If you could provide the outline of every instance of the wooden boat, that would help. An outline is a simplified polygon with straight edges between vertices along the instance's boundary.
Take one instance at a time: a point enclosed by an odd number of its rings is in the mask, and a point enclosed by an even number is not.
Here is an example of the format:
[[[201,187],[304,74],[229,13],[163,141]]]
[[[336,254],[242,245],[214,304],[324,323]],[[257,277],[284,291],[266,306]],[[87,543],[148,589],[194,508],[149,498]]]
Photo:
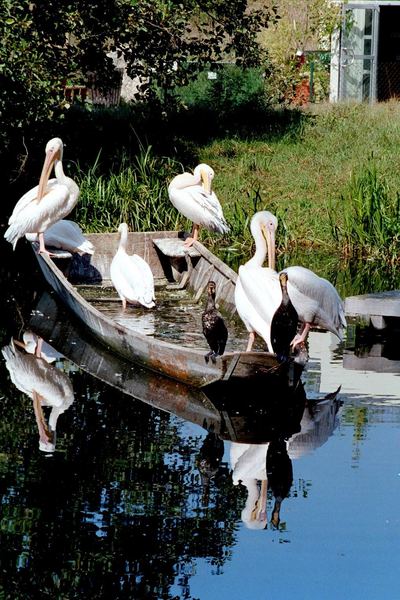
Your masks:
[[[53,353],[66,358],[81,370],[132,398],[159,410],[195,424],[223,440],[249,444],[265,443],[276,437],[279,430],[285,438],[298,432],[306,401],[305,391],[301,381],[295,386],[289,386],[287,381],[274,372],[265,377],[266,386],[259,386],[257,380],[253,381],[254,387],[246,380],[226,383],[218,382],[204,388],[194,388],[123,359],[118,354],[109,352],[102,344],[96,342],[87,330],[67,318],[66,310],[50,293],[44,292],[39,299],[27,323],[28,328],[50,346]]]
[[[302,355],[286,363],[279,363],[275,355],[264,351],[245,352],[228,346],[236,338],[230,334],[226,353],[214,363],[204,361],[205,348],[201,333],[201,324],[198,325],[198,344],[173,343],[154,335],[147,335],[138,328],[129,327],[120,319],[110,318],[103,309],[111,297],[103,292],[111,289],[112,300],[116,300],[116,292],[112,290],[110,278],[110,265],[119,243],[118,233],[102,234],[90,234],[86,236],[94,245],[95,251],[93,255],[72,255],[67,252],[55,252],[53,258],[35,253],[45,278],[63,302],[96,338],[110,349],[130,361],[192,386],[201,387],[220,381],[231,381],[264,377],[272,371],[277,371],[294,383],[298,378],[307,358]],[[197,241],[187,250],[182,236],[176,232],[129,232],[127,252],[141,255],[150,264],[156,282],[156,292],[162,289],[172,293],[185,289],[192,295],[194,303],[201,300],[209,280],[214,280],[216,284],[216,300],[221,310],[230,320],[235,310],[234,295],[237,274]],[[89,286],[92,302],[83,297]],[[132,308],[124,314],[134,314],[136,309]],[[245,348],[244,336],[241,348]],[[157,306],[154,310],[157,318]]]

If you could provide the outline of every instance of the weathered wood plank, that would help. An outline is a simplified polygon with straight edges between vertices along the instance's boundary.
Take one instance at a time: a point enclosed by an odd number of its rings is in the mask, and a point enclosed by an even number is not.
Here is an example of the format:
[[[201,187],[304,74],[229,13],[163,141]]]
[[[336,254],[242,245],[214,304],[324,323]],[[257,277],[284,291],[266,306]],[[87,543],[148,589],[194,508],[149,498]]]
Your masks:
[[[156,246],[165,256],[170,257],[183,257],[187,254],[191,257],[199,257],[200,255],[199,251],[192,246],[188,248],[184,246],[184,240],[177,238],[162,238],[160,239],[153,239],[153,242]]]

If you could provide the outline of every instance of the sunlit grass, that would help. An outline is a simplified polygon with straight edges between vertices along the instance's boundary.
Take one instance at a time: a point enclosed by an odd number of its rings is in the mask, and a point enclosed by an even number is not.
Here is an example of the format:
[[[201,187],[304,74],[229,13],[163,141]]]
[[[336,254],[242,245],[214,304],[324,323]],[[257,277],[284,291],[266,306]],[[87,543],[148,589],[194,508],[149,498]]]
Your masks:
[[[278,217],[279,225],[277,235],[278,254],[286,250],[307,249],[310,253],[315,248],[337,256],[356,255],[381,256],[392,262],[400,257],[397,223],[398,199],[397,192],[400,188],[400,171],[398,167],[398,149],[400,145],[400,104],[396,102],[373,105],[333,105],[319,106],[317,111],[306,113],[300,123],[298,119],[281,134],[270,132],[275,129],[267,123],[264,134],[251,139],[232,135],[216,138],[205,145],[197,147],[200,160],[211,165],[215,169],[214,189],[221,202],[225,216],[231,228],[230,233],[222,237],[202,229],[200,239],[231,264],[243,262],[252,252],[253,244],[248,224],[255,211],[265,209],[274,212]],[[123,219],[132,230],[177,229],[190,230],[191,226],[170,203],[167,192],[168,182],[184,168],[178,160],[154,155],[151,147],[142,147],[136,157],[130,160],[124,155],[107,176],[100,170],[101,155],[93,166],[84,172],[78,168],[76,178],[82,190],[77,218],[86,231],[115,231]],[[361,184],[356,182],[354,173],[365,173],[372,155],[377,181]],[[375,224],[368,229],[369,218]],[[372,192],[371,200],[364,199]],[[374,206],[366,207],[372,200]]]

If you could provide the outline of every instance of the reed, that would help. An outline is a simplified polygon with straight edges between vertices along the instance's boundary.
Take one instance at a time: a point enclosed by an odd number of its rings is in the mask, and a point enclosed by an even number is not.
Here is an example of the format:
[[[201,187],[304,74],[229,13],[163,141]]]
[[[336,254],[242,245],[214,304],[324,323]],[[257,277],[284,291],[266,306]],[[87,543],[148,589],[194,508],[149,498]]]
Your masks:
[[[379,176],[375,162],[372,157],[358,172],[352,174],[347,188],[341,196],[341,200],[343,212],[343,227],[335,227],[333,218],[331,215],[332,234],[343,248],[345,255],[353,257],[359,257],[368,256],[372,258],[383,258],[387,262],[392,263],[399,259],[400,253],[400,195],[397,191],[391,192],[389,184],[383,176]]]
[[[169,201],[167,190],[168,183],[181,167],[171,159],[154,156],[151,146],[142,149],[132,160],[125,153],[107,176],[101,171],[100,154],[92,166],[84,171],[77,164],[75,177],[81,191],[77,219],[87,232],[115,231],[121,222],[126,222],[131,231],[149,231],[181,228],[183,219]]]

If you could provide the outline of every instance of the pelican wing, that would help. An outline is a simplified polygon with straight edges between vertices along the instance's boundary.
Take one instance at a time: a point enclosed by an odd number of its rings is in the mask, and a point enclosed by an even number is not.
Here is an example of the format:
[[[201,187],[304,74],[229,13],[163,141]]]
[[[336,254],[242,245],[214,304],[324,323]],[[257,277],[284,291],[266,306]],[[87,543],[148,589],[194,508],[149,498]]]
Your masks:
[[[67,185],[59,184],[56,179],[49,181],[47,194],[38,203],[36,197],[32,190],[23,196],[14,209],[9,221],[10,225],[4,235],[5,239],[13,244],[14,249],[19,238],[30,232],[42,232],[65,215],[66,206],[69,196],[69,190]]]
[[[69,220],[60,220],[49,227],[44,234],[45,245],[82,254],[86,253],[93,254],[94,250],[93,244],[85,238],[78,224]],[[38,241],[38,235],[35,233],[27,233],[26,238],[30,241]]]
[[[320,277],[310,270],[299,266],[289,267],[284,270],[288,275],[288,293],[293,305],[297,311],[301,321],[313,324],[330,331],[342,339],[342,330],[346,326],[346,322],[343,305],[340,297],[334,286],[327,280]]]
[[[73,402],[74,396],[72,385],[67,375],[52,365],[48,364],[44,359],[18,351],[12,342],[1,350],[12,382],[18,389],[32,398],[33,392],[37,392],[42,398],[45,405],[60,406],[70,405]]]
[[[229,228],[224,217],[221,205],[215,193],[207,194],[201,186],[192,186],[186,189],[186,191],[193,201],[197,204],[202,217],[201,223],[210,230],[222,233],[228,233]]]
[[[150,307],[154,306],[154,279],[149,265],[140,257],[136,255],[128,256],[124,250],[119,249],[112,261],[110,271],[112,282],[121,298],[125,299],[129,302],[139,302],[145,306]]]

